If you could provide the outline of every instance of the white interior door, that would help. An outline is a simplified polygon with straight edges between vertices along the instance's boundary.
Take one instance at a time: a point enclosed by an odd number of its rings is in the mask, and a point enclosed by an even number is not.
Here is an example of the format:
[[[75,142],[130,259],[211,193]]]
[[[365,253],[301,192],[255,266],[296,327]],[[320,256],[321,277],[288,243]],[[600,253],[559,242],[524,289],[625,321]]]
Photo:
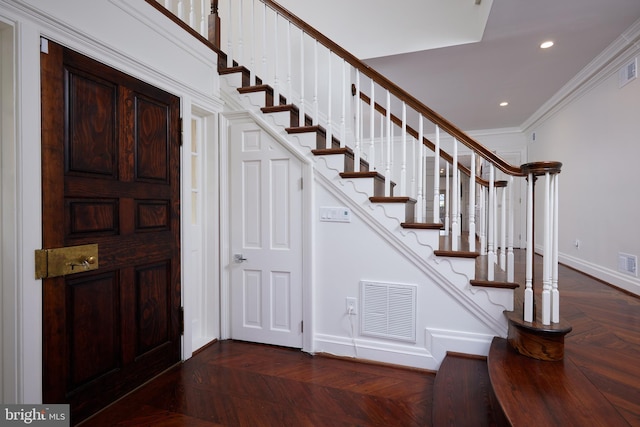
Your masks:
[[[233,125],[230,133],[231,181],[231,291],[231,336],[235,339],[300,348],[302,347],[302,163],[268,134],[252,123]]]

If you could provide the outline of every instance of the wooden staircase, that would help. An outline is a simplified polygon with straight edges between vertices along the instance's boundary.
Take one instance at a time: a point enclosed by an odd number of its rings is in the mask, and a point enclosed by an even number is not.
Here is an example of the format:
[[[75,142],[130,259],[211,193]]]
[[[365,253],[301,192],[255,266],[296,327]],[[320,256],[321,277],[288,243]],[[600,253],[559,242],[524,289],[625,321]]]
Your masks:
[[[469,259],[475,260],[475,276],[469,282],[472,287],[514,290],[516,310],[504,313],[509,321],[509,341],[498,337],[494,341],[489,358],[452,353],[448,353],[438,370],[434,391],[433,426],[499,426],[522,425],[521,412],[513,407],[514,396],[513,385],[508,376],[496,375],[496,368],[508,373],[515,372],[496,367],[509,358],[514,367],[519,365],[512,358],[551,360],[561,360],[564,336],[572,328],[563,322],[550,328],[539,324],[527,325],[520,320],[522,316],[520,284],[508,281],[505,272],[495,265],[494,280],[488,280],[487,259],[476,251],[469,250],[468,239],[461,237],[454,251],[450,236],[440,236],[438,249],[433,252],[435,256]],[[219,70],[222,75],[240,73],[242,86],[237,88],[239,94],[253,94],[264,100],[264,106],[259,109],[263,115],[284,114],[288,116],[288,125],[285,129],[288,135],[313,135],[314,146],[310,151],[315,156],[343,156],[343,160],[337,162],[343,168],[339,174],[342,179],[369,179],[374,181],[369,199],[371,203],[404,206],[404,221],[400,224],[403,229],[414,230],[442,230],[443,224],[438,223],[416,222],[415,211],[416,200],[409,197],[393,196],[394,183],[391,183],[391,196],[384,196],[385,177],[377,171],[369,171],[369,166],[364,159],[356,166],[353,150],[343,145],[336,137],[332,137],[330,148],[326,145],[327,133],[323,126],[313,125],[310,117],[305,116],[304,126],[300,126],[300,112],[296,105],[290,104],[281,96],[275,104],[272,88],[259,82],[252,86],[249,80],[249,71],[244,67],[234,67]],[[584,410],[583,406],[576,404],[577,411]],[[531,357],[526,357],[516,352],[514,348],[523,354]],[[517,382],[522,378],[510,378]]]

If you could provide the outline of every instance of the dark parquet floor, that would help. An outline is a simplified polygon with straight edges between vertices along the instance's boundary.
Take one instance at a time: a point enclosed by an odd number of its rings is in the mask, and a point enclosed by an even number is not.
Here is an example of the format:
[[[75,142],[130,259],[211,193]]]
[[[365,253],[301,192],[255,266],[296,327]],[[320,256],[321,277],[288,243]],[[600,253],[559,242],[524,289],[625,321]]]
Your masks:
[[[83,426],[365,426],[431,426],[435,375],[429,372],[361,363],[325,357],[314,357],[296,350],[234,341],[221,341],[213,344],[179,366],[171,370],[85,422]],[[561,316],[572,325],[573,330],[565,339],[565,357],[570,358],[631,426],[640,426],[640,299],[615,289],[576,271],[560,265]]]
[[[296,350],[234,341],[221,341],[212,345],[189,360],[108,408],[82,425],[91,426],[337,426],[427,426],[431,424],[431,411],[432,391],[435,374],[429,372],[361,363],[326,357],[314,357]]]

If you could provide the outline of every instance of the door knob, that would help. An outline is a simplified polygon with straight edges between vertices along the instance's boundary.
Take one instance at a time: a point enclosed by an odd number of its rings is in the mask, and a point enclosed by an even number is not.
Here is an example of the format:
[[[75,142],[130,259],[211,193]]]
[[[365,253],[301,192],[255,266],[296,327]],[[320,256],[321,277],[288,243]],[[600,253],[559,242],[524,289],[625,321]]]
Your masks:
[[[234,261],[237,263],[242,263],[242,262],[247,260],[248,259],[244,258],[243,254],[234,254]]]

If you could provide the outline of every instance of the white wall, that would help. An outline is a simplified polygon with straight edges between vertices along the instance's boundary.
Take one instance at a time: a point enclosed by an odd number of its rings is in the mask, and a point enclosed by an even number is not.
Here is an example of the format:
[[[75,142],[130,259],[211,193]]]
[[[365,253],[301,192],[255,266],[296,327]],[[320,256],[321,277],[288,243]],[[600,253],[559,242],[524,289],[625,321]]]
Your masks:
[[[352,210],[351,223],[322,222],[316,219],[314,249],[316,262],[314,268],[314,351],[341,355],[436,370],[444,356],[443,349],[476,354],[487,354],[489,344],[495,332],[467,311],[431,277],[400,250],[371,228],[369,220],[358,215],[357,210]],[[346,297],[356,297],[361,305],[360,283],[364,281],[417,286],[416,343],[375,338],[358,334],[361,311],[352,320],[354,324],[352,332],[351,318],[346,314],[345,301]],[[322,206],[343,206],[344,201],[337,198],[332,192],[321,185],[315,185],[315,212]]]
[[[636,79],[622,88],[618,87],[618,68],[640,54],[640,48],[632,46],[585,84],[572,101],[561,106],[528,130],[530,161],[555,160],[564,163],[560,176],[559,245],[560,261],[629,291],[640,294],[640,278],[618,272],[618,252],[640,256],[640,234],[637,220],[640,207],[638,164],[640,157],[640,82]],[[543,242],[538,234],[536,242]],[[575,240],[580,240],[579,247],[575,245]]]
[[[15,116],[11,118],[15,126],[15,134],[11,141],[2,141],[3,199],[3,230],[15,230],[15,239],[8,239],[3,232],[2,275],[3,309],[7,307],[4,296],[16,296],[10,313],[4,310],[3,315],[14,319],[15,323],[3,321],[3,345],[5,352],[10,348],[11,354],[3,354],[3,401],[37,403],[41,401],[42,355],[42,318],[41,281],[34,279],[34,250],[41,248],[41,238],[40,133],[40,37],[43,36],[181,97],[182,114],[189,124],[192,113],[213,121],[221,108],[215,53],[173,24],[157,11],[142,1],[106,0],[99,1],[67,0],[63,3],[44,0],[0,0],[0,22],[5,22],[3,33],[13,30],[15,78]],[[208,296],[217,295],[217,258],[207,260],[205,270],[197,274],[183,269],[184,302],[193,301],[189,294],[193,280],[204,280],[209,288]],[[217,207],[208,205],[206,234],[212,236],[211,227],[217,227]],[[209,137],[208,157],[202,161],[208,164],[217,161],[217,142]],[[190,188],[191,165],[183,158],[182,167],[183,188]],[[185,232],[181,250],[194,250],[194,244]],[[204,257],[216,256],[216,247],[204,247],[198,248]],[[191,307],[186,305],[185,337],[189,337]],[[193,348],[193,342],[185,341],[183,351],[184,357],[189,357]],[[191,215],[190,204],[183,203],[183,219]],[[190,141],[191,126],[185,126],[184,139]],[[16,178],[5,179],[13,169]],[[213,329],[217,323],[217,316],[213,316]],[[16,267],[10,276],[8,266]],[[5,200],[16,200],[5,206]],[[6,211],[6,206],[12,206],[12,210]],[[215,135],[216,129],[212,128],[211,135]],[[210,176],[206,183],[213,183]]]

